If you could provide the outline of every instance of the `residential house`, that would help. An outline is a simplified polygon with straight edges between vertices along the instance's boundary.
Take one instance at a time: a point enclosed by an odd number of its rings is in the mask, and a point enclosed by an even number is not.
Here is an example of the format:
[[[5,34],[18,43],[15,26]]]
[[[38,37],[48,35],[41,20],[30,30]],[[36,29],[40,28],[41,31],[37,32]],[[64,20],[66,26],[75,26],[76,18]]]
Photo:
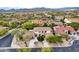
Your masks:
[[[53,23],[53,20],[49,20],[48,18],[41,18],[43,19],[38,19],[32,20],[32,22],[40,26],[42,26],[46,23]]]
[[[58,26],[62,26],[64,24],[62,22],[58,21],[54,21],[54,24]]]
[[[65,20],[64,20],[66,23],[77,22],[79,23],[79,18],[65,18]]]
[[[66,33],[70,34],[75,31],[73,27],[69,26],[55,26],[54,29],[56,35],[60,35]]]
[[[37,36],[42,35],[48,36],[49,35],[53,35],[53,32],[51,28],[49,27],[35,27],[33,30],[34,32]]]
[[[71,34],[73,35],[70,35],[70,39],[73,40],[79,40],[79,30],[75,31]]]
[[[64,19],[64,16],[57,16],[59,15],[55,16],[56,21],[60,21],[63,17]]]

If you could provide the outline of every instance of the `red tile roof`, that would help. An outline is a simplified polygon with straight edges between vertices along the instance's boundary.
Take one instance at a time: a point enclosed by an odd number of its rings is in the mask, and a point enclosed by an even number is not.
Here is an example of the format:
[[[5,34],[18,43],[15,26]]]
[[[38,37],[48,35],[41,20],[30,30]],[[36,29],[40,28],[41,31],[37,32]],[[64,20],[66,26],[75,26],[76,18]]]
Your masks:
[[[71,32],[75,31],[73,27],[69,26],[63,27],[65,26],[58,26],[54,28],[56,29],[56,31],[61,34],[63,34],[65,30],[71,31]]]
[[[72,22],[79,22],[79,18],[64,18]]]

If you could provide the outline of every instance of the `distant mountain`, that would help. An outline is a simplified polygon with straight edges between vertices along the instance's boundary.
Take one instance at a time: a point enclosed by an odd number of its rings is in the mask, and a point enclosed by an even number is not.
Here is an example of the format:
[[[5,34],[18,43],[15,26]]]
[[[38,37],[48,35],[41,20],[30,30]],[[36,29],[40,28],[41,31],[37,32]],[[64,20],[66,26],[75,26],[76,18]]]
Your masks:
[[[29,9],[25,8],[0,8],[0,12],[9,12],[7,11],[12,12],[16,12],[14,11],[19,12],[35,12],[42,11],[40,12],[45,11],[50,11],[54,10],[50,8],[46,8],[42,7],[43,8],[33,8]]]
[[[79,7],[65,7],[63,8],[59,8],[56,10],[79,10]]]
[[[8,10],[13,9],[21,9],[17,7],[0,7],[0,9]]]
[[[0,12],[32,12],[30,11],[35,12],[39,12],[40,10],[40,12],[44,11],[48,11],[59,10],[79,10],[79,7],[70,7],[58,8],[43,8],[45,7],[37,8],[30,8],[32,9],[24,8],[14,8],[6,7],[2,7],[1,9],[0,7]]]

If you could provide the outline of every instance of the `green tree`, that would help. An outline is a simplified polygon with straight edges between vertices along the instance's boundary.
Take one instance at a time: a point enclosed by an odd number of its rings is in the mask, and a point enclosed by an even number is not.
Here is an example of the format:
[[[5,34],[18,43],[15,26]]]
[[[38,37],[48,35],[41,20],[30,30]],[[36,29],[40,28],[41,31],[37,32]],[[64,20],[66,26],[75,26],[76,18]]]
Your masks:
[[[53,14],[52,17],[49,17],[53,20],[55,20],[55,16]]]
[[[26,22],[26,19],[21,19],[23,20],[20,20],[22,24]]]
[[[26,30],[33,29],[35,26],[36,28],[36,25],[32,23],[28,22],[24,23],[22,25],[23,30],[24,29],[28,29]]]
[[[4,24],[2,23],[4,22],[0,21],[0,25]]]
[[[47,23],[44,23],[43,27],[47,27]]]
[[[64,21],[65,17],[60,20],[62,23],[66,23]]]
[[[44,40],[45,36],[44,35],[40,35],[37,37],[38,41],[42,42]]]
[[[16,21],[12,21],[14,22],[10,22],[10,27],[13,28],[17,28],[18,26],[18,22]]]
[[[68,23],[68,25],[74,28],[76,29],[74,30],[78,30],[79,28],[79,23],[73,22],[72,23]]]
[[[9,26],[9,22],[5,21],[4,21],[2,25],[8,27]]]
[[[8,29],[1,29],[0,32],[0,36],[1,36],[5,35],[8,31]]]
[[[0,25],[8,27],[9,26],[9,22],[7,21],[0,21]]]
[[[55,36],[51,35],[53,36],[49,36],[46,38],[49,43],[62,43],[63,41],[62,42],[62,37],[60,36]]]
[[[47,24],[47,26],[53,28],[55,26],[57,26],[53,23],[49,24]]]

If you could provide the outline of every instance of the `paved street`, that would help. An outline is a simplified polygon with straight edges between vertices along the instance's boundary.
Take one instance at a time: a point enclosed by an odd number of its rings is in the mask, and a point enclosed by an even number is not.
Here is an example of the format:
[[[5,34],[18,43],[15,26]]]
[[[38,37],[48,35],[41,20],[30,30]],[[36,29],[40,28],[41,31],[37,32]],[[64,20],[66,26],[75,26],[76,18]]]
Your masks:
[[[11,45],[11,44],[13,37],[11,34],[8,34],[8,35],[1,39],[0,40],[0,47],[10,47]]]

